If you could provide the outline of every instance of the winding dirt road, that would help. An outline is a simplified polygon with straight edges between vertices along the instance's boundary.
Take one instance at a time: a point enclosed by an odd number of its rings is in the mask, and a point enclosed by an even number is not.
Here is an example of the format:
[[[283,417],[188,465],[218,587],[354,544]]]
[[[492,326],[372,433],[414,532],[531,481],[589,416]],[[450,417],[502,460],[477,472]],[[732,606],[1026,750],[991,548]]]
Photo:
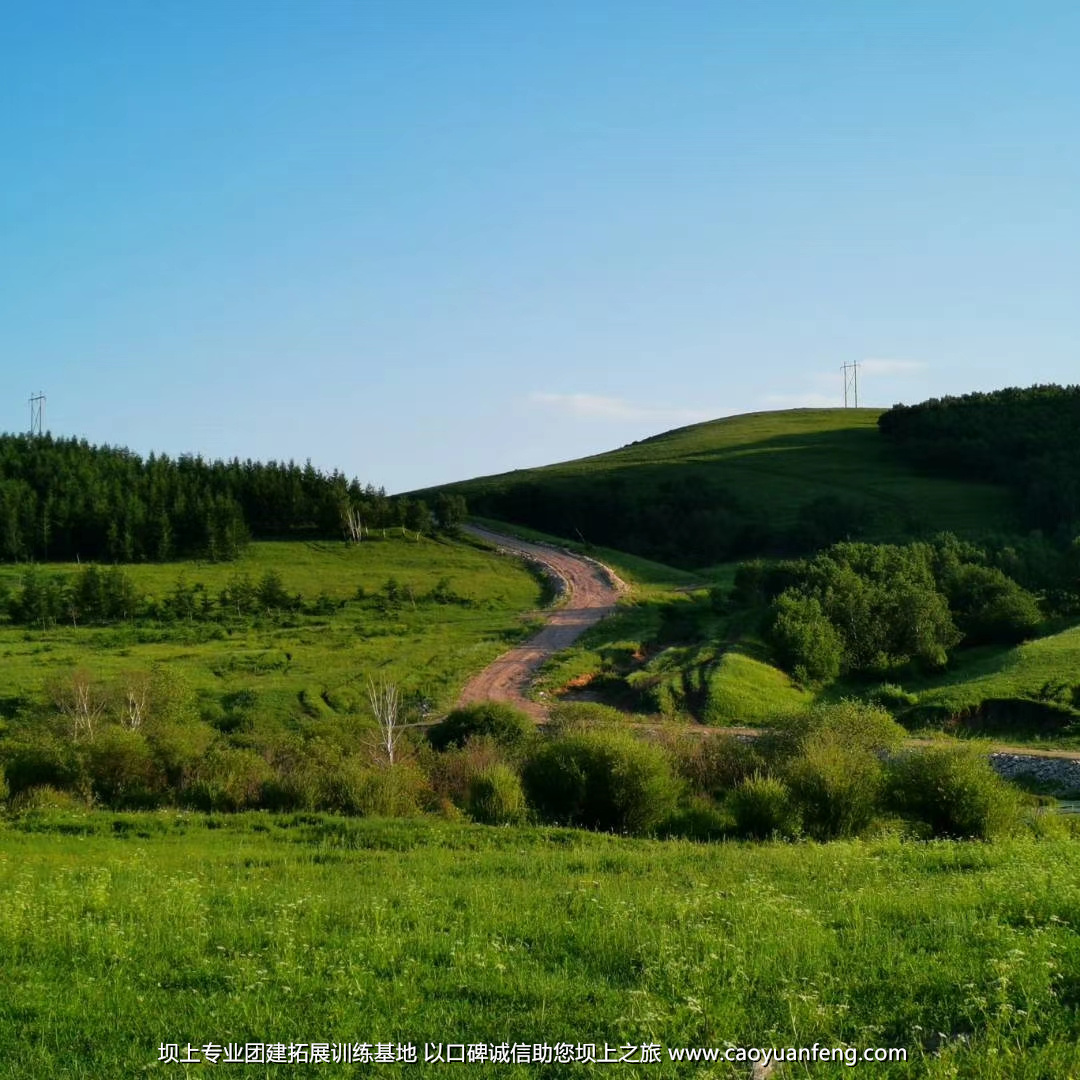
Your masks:
[[[547,625],[533,638],[502,655],[467,683],[459,699],[461,705],[483,700],[499,700],[513,704],[538,720],[546,720],[546,709],[526,697],[526,691],[536,670],[546,659],[570,645],[586,630],[614,611],[619,597],[627,587],[610,569],[595,561],[556,548],[528,542],[473,526],[466,526],[466,532],[499,548],[541,565],[560,583],[560,599],[548,616]]]
[[[542,723],[548,718],[546,708],[525,696],[536,669],[547,659],[570,645],[586,630],[614,611],[618,599],[628,588],[610,569],[593,560],[556,548],[524,541],[474,526],[465,526],[470,534],[503,550],[542,565],[560,582],[560,598],[550,611],[545,628],[528,641],[510,650],[489,665],[467,683],[459,699],[461,705],[483,700],[499,700],[512,704]],[[1001,744],[994,742],[989,749],[994,756],[1011,755],[1032,761],[1054,759],[1076,762],[1080,759],[1078,751]],[[753,737],[761,734],[761,729],[740,727],[723,728],[689,724],[682,730],[699,734]],[[906,740],[910,745],[926,745],[932,740],[913,738]],[[654,723],[632,723],[633,727],[656,728]]]

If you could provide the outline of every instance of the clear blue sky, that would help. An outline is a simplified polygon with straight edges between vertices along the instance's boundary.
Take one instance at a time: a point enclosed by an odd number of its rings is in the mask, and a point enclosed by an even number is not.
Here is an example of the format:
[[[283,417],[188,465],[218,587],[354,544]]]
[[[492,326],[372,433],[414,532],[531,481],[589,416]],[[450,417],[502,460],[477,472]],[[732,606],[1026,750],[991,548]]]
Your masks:
[[[45,389],[51,430],[138,449],[315,461],[397,490],[597,452],[682,423],[737,412],[840,401],[840,364],[862,361],[862,402],[882,405],[980,388],[1077,380],[1080,250],[1080,6],[1074,3],[577,0],[457,0],[57,3],[9,4],[0,31],[0,429],[25,430],[30,392]]]

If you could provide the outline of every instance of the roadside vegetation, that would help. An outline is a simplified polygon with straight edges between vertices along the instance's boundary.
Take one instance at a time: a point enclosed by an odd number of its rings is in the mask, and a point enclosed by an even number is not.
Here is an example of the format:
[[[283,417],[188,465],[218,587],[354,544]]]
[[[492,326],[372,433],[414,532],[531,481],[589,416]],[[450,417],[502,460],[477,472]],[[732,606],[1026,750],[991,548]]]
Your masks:
[[[395,685],[368,681],[366,703],[349,716],[320,716],[280,726],[254,722],[254,697],[238,692],[210,719],[197,713],[194,701],[158,671],[143,684],[125,683],[110,712],[85,711],[94,689],[76,680],[63,684],[55,711],[14,726],[0,740],[1,793],[16,816],[51,809],[144,809],[317,811],[366,816],[431,815],[492,825],[540,822],[623,834],[677,836],[701,841],[808,837],[819,840],[882,834],[976,838],[1061,829],[1062,821],[994,775],[984,748],[976,744],[904,745],[905,731],[882,709],[849,701],[803,709],[750,742],[730,735],[701,735],[681,729],[633,731],[616,711],[589,704],[562,706],[544,733],[509,705],[491,702],[455,709],[433,727],[409,725]]]

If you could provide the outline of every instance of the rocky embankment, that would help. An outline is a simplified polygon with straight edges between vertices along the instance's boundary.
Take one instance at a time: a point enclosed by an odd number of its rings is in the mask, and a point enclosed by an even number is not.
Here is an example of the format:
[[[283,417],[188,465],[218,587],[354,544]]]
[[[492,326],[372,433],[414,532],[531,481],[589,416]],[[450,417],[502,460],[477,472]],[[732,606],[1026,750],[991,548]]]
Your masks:
[[[990,755],[992,767],[1005,779],[1013,780],[1022,777],[1035,780],[1057,790],[1063,795],[1080,795],[1080,760],[1075,758],[1005,752],[997,752]]]

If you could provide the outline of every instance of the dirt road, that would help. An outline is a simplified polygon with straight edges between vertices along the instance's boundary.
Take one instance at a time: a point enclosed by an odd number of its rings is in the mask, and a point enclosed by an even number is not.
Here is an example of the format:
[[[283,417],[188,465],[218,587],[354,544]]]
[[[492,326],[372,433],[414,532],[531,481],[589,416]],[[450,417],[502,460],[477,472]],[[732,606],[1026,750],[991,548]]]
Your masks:
[[[527,642],[510,650],[469,681],[458,700],[462,705],[481,700],[501,700],[512,704],[539,720],[546,719],[546,709],[526,697],[525,693],[537,668],[549,657],[567,647],[583,632],[612,612],[620,595],[627,588],[610,569],[595,561],[558,549],[524,541],[468,525],[465,530],[476,537],[543,566],[559,583],[560,599],[550,612],[546,627]]]

